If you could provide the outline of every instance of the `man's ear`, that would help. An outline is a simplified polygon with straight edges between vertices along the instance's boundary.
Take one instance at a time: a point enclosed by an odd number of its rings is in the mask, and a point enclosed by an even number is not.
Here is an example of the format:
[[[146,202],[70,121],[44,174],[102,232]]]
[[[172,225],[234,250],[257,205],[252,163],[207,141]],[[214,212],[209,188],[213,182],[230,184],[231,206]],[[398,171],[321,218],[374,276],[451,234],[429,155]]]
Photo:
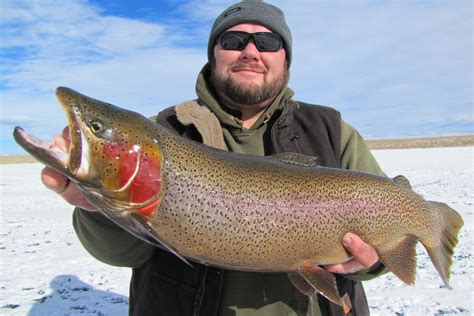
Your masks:
[[[214,55],[215,54],[212,54],[210,59],[209,62],[210,67],[211,71],[211,72],[215,69],[216,63],[216,59]]]

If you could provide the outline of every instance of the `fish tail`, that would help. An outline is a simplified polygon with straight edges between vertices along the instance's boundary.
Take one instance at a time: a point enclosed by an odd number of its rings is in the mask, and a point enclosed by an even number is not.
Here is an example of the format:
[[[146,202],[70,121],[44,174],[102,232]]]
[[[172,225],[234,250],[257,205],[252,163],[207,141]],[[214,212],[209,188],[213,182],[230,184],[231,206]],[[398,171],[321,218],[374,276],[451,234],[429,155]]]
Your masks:
[[[464,223],[460,215],[446,204],[437,202],[429,201],[429,206],[437,215],[441,222],[440,232],[434,235],[438,237],[438,240],[428,239],[422,239],[420,240],[426,249],[435,267],[447,288],[452,289],[449,285],[450,273],[450,268],[452,264],[452,256],[454,252],[453,250],[458,242],[458,234]]]

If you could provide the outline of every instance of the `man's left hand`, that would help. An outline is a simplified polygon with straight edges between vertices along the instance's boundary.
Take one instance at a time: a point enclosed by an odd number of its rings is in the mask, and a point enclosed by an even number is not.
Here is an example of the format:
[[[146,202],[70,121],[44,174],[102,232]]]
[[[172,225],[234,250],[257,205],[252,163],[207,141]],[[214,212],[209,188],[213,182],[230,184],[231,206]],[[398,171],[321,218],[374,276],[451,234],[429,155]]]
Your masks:
[[[348,233],[344,235],[342,242],[346,250],[352,254],[353,258],[345,262],[339,264],[335,264],[325,265],[324,268],[328,271],[333,273],[344,274],[350,274],[355,273],[361,270],[369,268],[378,262],[379,258],[377,253],[375,249],[366,243],[359,237],[356,234]]]

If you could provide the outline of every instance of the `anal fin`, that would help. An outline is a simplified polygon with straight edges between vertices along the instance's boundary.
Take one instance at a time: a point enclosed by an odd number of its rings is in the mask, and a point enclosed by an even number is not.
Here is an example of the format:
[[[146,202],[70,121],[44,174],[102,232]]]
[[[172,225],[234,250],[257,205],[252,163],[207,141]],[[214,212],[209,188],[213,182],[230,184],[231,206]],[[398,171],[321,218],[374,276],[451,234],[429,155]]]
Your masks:
[[[319,293],[332,302],[343,307],[345,315],[353,308],[347,293],[341,297],[338,291],[336,279],[334,275],[326,270],[310,262],[306,262],[300,267],[299,267],[296,273],[289,273],[290,280],[299,291],[308,296],[314,296]]]
[[[407,235],[400,240],[395,246],[389,249],[379,249],[378,253],[380,260],[386,267],[389,270],[405,283],[409,285],[413,285],[415,281],[416,267],[416,263],[417,259],[416,254],[416,245],[418,240],[415,236]]]

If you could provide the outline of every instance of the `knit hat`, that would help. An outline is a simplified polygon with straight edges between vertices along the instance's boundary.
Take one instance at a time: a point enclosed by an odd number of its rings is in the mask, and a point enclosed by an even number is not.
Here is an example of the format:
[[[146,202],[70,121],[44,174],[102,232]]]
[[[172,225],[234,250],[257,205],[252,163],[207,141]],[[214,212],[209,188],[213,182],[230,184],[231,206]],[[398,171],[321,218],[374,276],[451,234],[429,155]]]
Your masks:
[[[284,13],[278,8],[270,4],[257,0],[248,0],[234,4],[222,12],[215,21],[211,30],[208,46],[208,60],[212,60],[214,46],[215,46],[217,37],[229,28],[242,23],[254,23],[262,25],[268,28],[273,32],[279,34],[283,40],[286,53],[286,57],[288,64],[288,68],[290,67],[292,54],[292,38],[290,30],[285,20]]]

